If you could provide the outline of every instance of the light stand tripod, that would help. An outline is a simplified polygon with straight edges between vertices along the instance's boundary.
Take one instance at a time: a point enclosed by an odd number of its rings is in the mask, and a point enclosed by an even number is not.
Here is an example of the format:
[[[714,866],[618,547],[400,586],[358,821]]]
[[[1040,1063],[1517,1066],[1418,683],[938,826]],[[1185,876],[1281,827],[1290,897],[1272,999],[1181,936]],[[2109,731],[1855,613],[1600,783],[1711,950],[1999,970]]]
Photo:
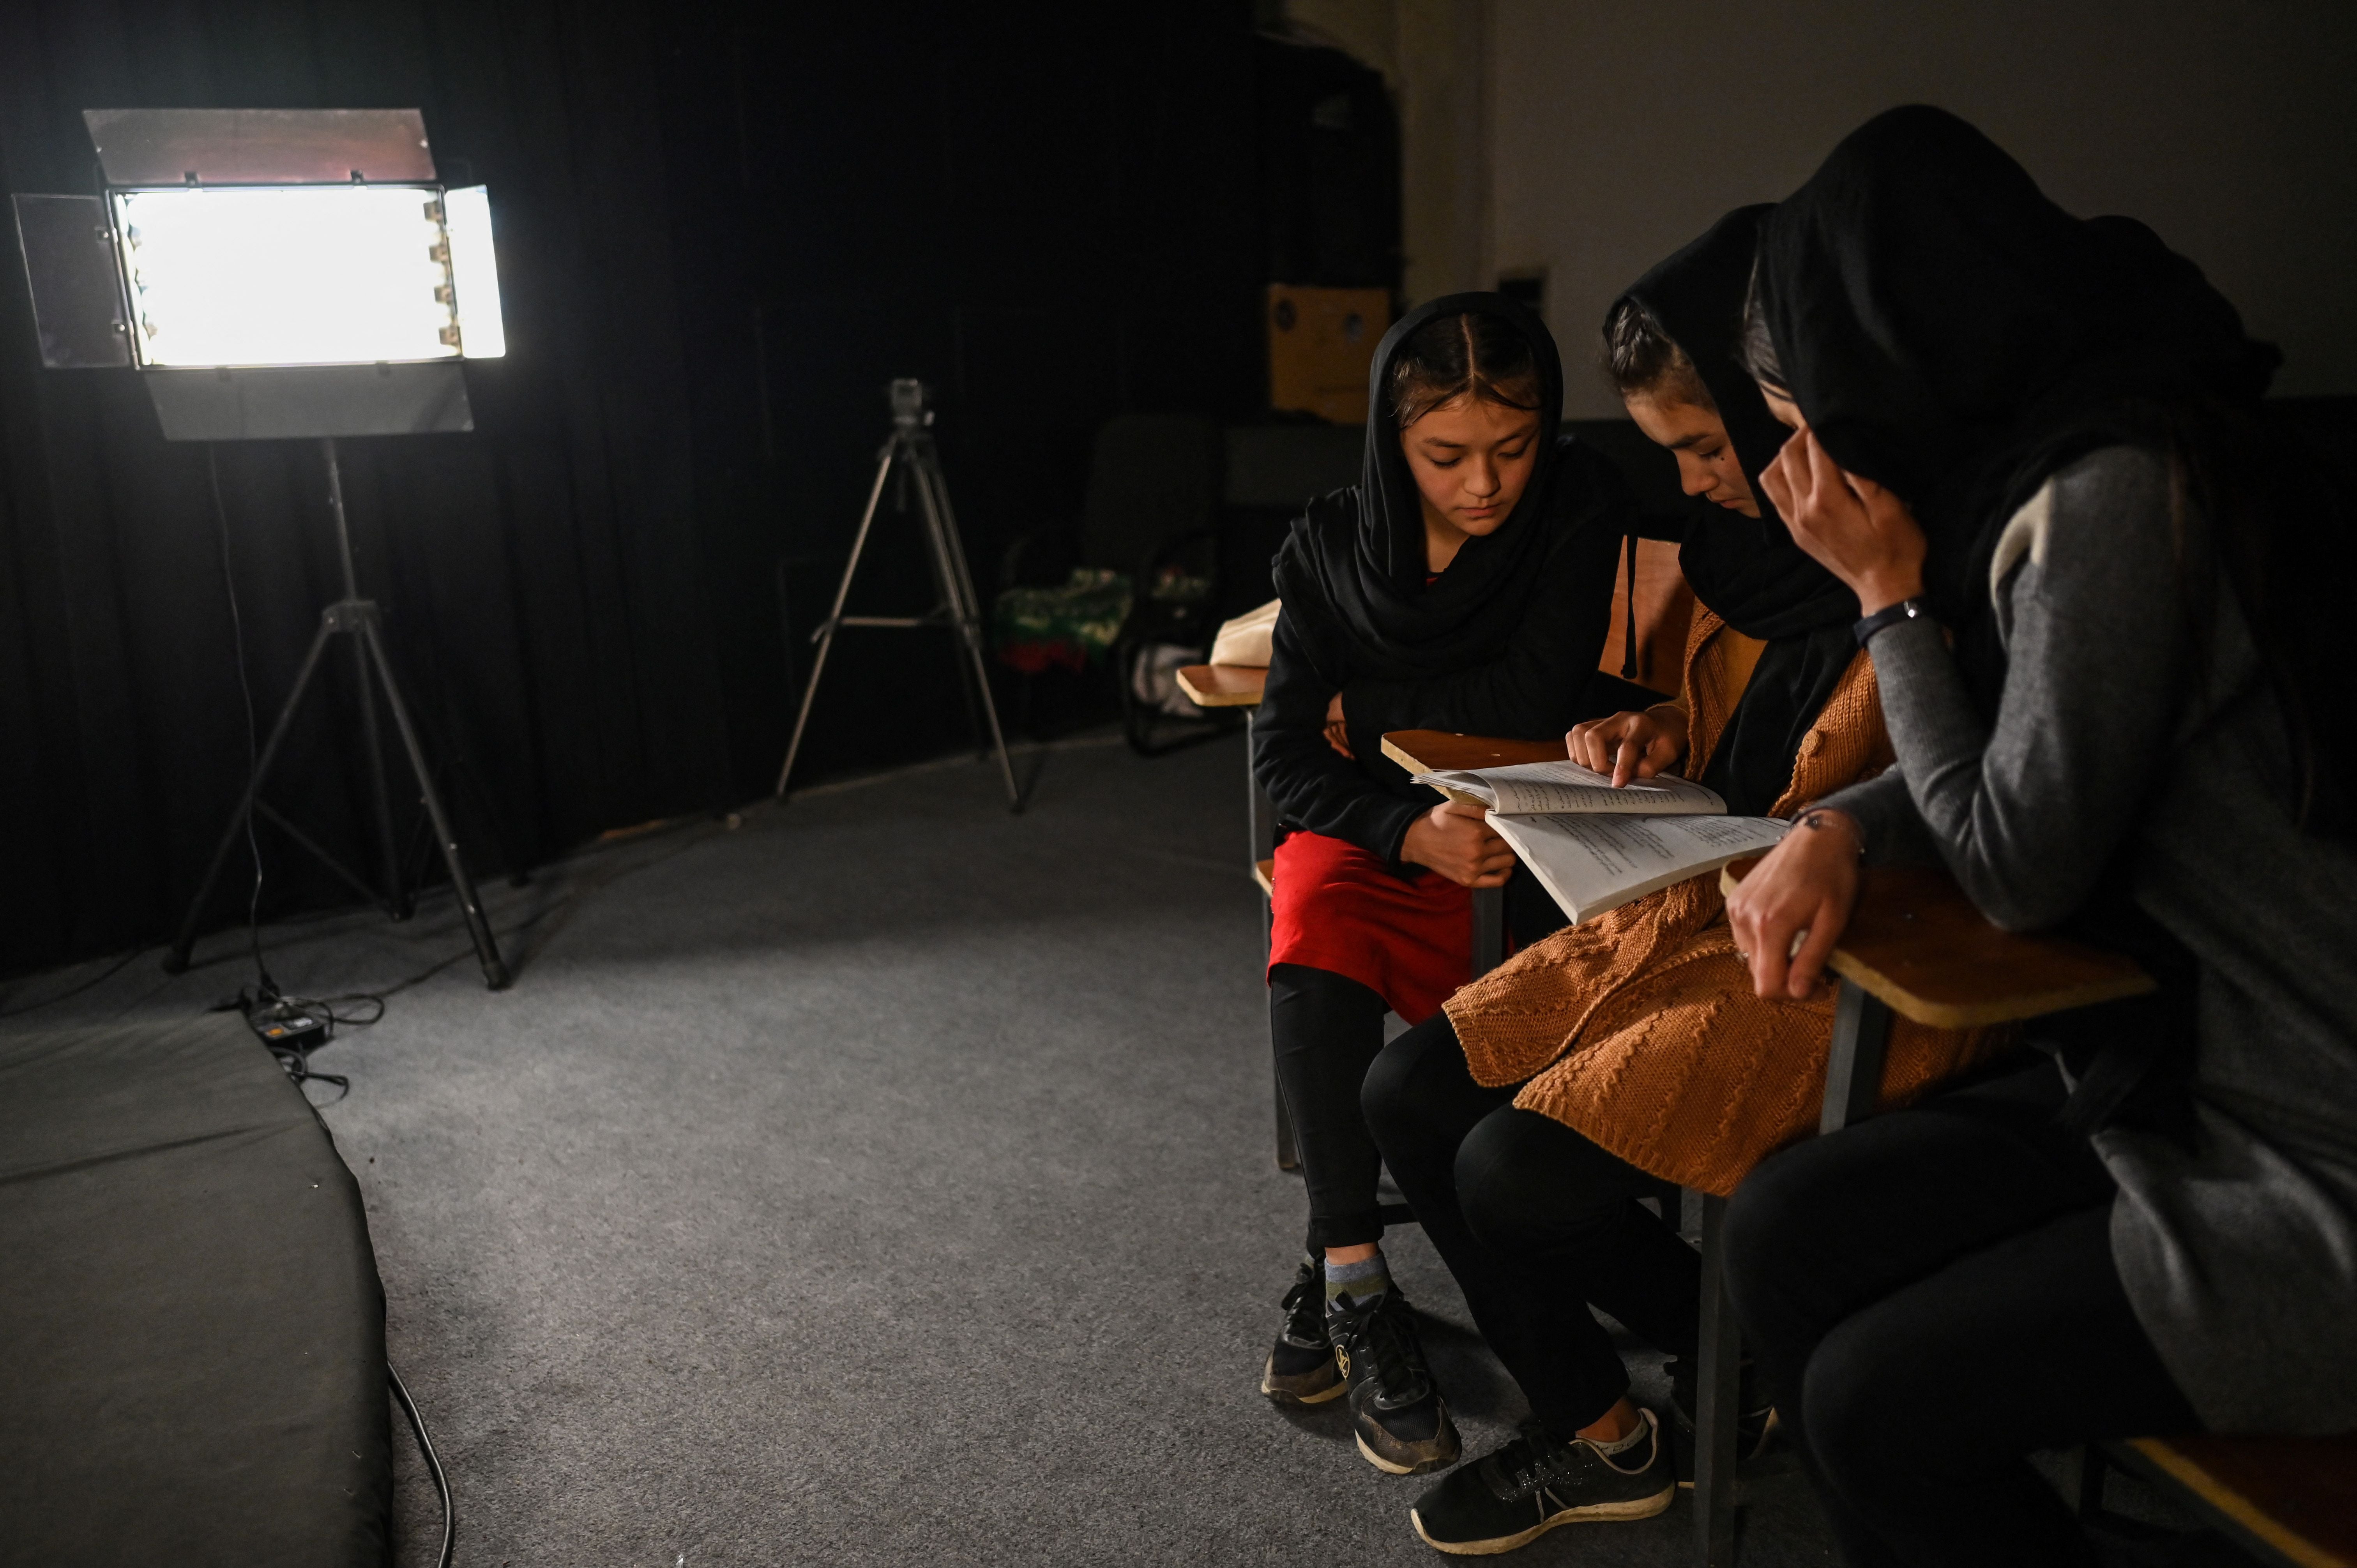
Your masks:
[[[382,687],[453,885],[473,947],[490,990],[504,990],[511,982],[421,747],[417,733],[382,643],[378,606],[359,595],[334,437],[321,439],[343,581],[344,597],[328,607],[292,688],[256,760],[243,797],[229,822],[163,966],[170,973],[185,972],[206,905],[234,847],[243,834],[251,812],[264,815],[347,884],[382,906],[395,920],[407,918],[414,906],[402,876],[375,709],[373,681]],[[363,760],[370,787],[384,890],[382,895],[258,799],[259,793],[333,637],[350,636],[354,677],[359,695]]]
[[[955,522],[931,427],[934,414],[925,406],[926,390],[920,381],[900,378],[890,384],[893,432],[879,452],[877,472],[830,614],[812,637],[818,648],[778,782],[776,795],[784,798],[836,631],[843,627],[900,628],[952,627],[960,637],[973,681],[1004,778],[1012,811],[1020,811],[1023,803],[991,692],[978,602]],[[846,616],[843,610],[887,485],[897,467],[904,485],[914,480],[939,600],[932,611],[919,617]],[[906,511],[905,489],[901,491],[895,510]],[[970,719],[974,714],[972,693],[967,697]]]

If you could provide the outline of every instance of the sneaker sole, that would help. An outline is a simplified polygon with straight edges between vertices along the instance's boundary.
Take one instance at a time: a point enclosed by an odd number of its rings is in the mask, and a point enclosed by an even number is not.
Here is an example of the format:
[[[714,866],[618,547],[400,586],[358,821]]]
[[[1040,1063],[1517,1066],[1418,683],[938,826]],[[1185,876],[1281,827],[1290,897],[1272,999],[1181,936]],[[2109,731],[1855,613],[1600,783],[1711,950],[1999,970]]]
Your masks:
[[[1307,1394],[1303,1394],[1275,1388],[1265,1379],[1260,1391],[1275,1402],[1300,1406],[1313,1406],[1328,1402],[1343,1395],[1349,1391],[1347,1381],[1339,1381],[1325,1390]]]
[[[1652,1498],[1585,1506],[1559,1513],[1531,1529],[1511,1536],[1478,1541],[1444,1542],[1428,1535],[1416,1510],[1411,1509],[1411,1520],[1420,1540],[1438,1552],[1458,1555],[1494,1555],[1518,1550],[1556,1527],[1570,1523],[1631,1520],[1652,1517],[1669,1509],[1678,1489],[1672,1485]]]
[[[1396,1476],[1411,1476],[1432,1472],[1453,1466],[1461,1455],[1461,1449],[1445,1455],[1434,1457],[1413,1466],[1404,1466],[1376,1453],[1367,1443],[1363,1435],[1354,1433],[1354,1440],[1361,1455],[1369,1463],[1386,1474]]]
[[[1260,1391],[1274,1402],[1286,1404],[1310,1406],[1325,1403],[1348,1392],[1348,1380],[1340,1376],[1330,1358],[1326,1369],[1335,1374],[1334,1381],[1324,1389],[1304,1392],[1279,1387],[1275,1380],[1273,1352],[1265,1368]]]

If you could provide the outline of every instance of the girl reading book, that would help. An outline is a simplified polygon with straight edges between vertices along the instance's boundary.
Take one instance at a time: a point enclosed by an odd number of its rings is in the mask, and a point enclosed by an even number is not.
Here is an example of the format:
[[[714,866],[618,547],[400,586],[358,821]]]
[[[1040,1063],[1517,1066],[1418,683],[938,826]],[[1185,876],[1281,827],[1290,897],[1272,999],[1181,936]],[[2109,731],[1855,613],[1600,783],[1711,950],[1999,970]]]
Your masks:
[[[1526,938],[1561,921],[1542,894],[1530,898],[1512,856],[1475,810],[1435,805],[1380,748],[1384,731],[1425,726],[1541,739],[1614,705],[1624,684],[1596,674],[1609,619],[1617,550],[1634,509],[1614,469],[1560,429],[1561,374],[1555,343],[1534,315],[1497,295],[1448,295],[1413,311],[1387,333],[1374,356],[1361,481],[1316,500],[1295,524],[1275,563],[1281,601],[1264,701],[1254,721],[1254,770],[1278,811],[1268,981],[1277,1073],[1296,1132],[1311,1209],[1306,1255],[1284,1303],[1285,1325],[1263,1371],[1263,1392],[1289,1403],[1348,1397],[1361,1452],[1382,1469],[1406,1474],[1451,1462],[1458,1441],[1381,1251],[1377,1152],[1361,1119],[1359,1090],[1390,1010],[1413,1022],[1429,1016],[1470,972],[1470,888],[1506,886],[1512,923]]]
[[[1643,1517],[1670,1506],[1676,1470],[1654,1416],[1630,1403],[1627,1369],[1588,1305],[1602,1307],[1639,1337],[1674,1356],[1682,1395],[1698,1340],[1699,1262],[1692,1248],[1637,1200],[1668,1181],[1726,1195],[1764,1155],[1814,1130],[1833,1022],[1829,1000],[1753,997],[1712,875],[1679,883],[1542,940],[1450,997],[1444,1012],[1387,1047],[1364,1084],[1367,1117],[1386,1162],[1462,1288],[1478,1325],[1528,1398],[1534,1417],[1517,1439],[1444,1477],[1415,1504],[1414,1526],[1426,1541],[1453,1553],[1503,1552],[1567,1521]],[[1871,666],[1851,639],[1855,596],[1794,545],[1756,484],[1784,435],[1732,352],[1763,207],[1738,210],[1641,279],[1607,316],[1606,362],[1640,426],[1678,455],[1687,490],[1708,503],[1681,546],[1681,567],[1697,595],[1681,701],[1580,726],[1568,740],[1575,758],[1624,779],[1681,766],[1744,814],[1781,816],[1889,762]],[[1900,1025],[1890,1041],[1887,1084],[1902,1101],[1974,1060],[1984,1040]],[[1747,1388],[1745,1443],[1757,1446],[1772,1415]]]

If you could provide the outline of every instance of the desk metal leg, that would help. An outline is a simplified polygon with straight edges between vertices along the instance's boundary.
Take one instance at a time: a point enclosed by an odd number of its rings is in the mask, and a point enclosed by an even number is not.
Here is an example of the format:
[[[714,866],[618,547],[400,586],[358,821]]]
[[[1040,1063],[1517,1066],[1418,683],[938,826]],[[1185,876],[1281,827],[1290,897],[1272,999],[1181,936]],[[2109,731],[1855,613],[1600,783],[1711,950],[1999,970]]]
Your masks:
[[[1253,766],[1252,721],[1248,721],[1246,728],[1246,764],[1249,809],[1250,854],[1248,864],[1254,865],[1273,854],[1275,828],[1275,813],[1273,801],[1259,783]]]
[[[1275,805],[1258,781],[1253,767],[1248,722],[1246,761],[1251,865],[1273,855],[1275,824]],[[1290,1172],[1299,1169],[1297,1145],[1280,1078],[1275,1081],[1274,1105],[1276,1165],[1280,1170]],[[1268,961],[1273,935],[1273,908],[1265,896],[1261,901],[1264,971]]]
[[[2105,1458],[2102,1448],[2096,1441],[2080,1444],[2075,1455],[2075,1475],[2073,1478],[2074,1511],[2083,1521],[2091,1520],[2103,1512],[2105,1472]]]
[[[1506,937],[1503,887],[1476,888],[1471,893],[1472,940],[1471,973],[1475,979],[1498,967],[1504,961]]]
[[[1833,1133],[1872,1115],[1878,1104],[1891,1013],[1888,1005],[1846,978],[1839,983],[1834,1032],[1820,1125],[1821,1133]]]
[[[1697,1391],[1695,1493],[1695,1560],[1699,1568],[1728,1568],[1733,1563],[1740,1357],[1739,1329],[1724,1280],[1724,1234],[1727,1198],[1705,1194],[1702,1202],[1702,1295]]]
[[[1703,1273],[1695,1454],[1695,1561],[1699,1568],[1727,1568],[1733,1563],[1740,1357],[1739,1328],[1725,1286],[1723,1242],[1727,1199],[1706,1195],[1702,1206]],[[1873,1114],[1878,1103],[1891,1014],[1889,1006],[1846,979],[1839,985],[1820,1131],[1830,1133]]]

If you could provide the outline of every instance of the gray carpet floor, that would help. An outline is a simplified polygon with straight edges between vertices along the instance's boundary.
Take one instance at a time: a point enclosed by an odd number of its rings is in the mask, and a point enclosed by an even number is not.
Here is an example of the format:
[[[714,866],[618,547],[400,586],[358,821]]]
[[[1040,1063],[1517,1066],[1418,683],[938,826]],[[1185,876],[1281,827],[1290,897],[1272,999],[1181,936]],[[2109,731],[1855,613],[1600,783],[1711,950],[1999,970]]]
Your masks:
[[[1405,1518],[1422,1481],[1383,1477],[1357,1455],[1340,1410],[1286,1413],[1255,1391],[1305,1214],[1299,1181],[1275,1170],[1256,896],[1245,877],[1242,742],[1234,737],[1152,762],[1093,741],[1031,753],[1032,806],[1010,816],[992,771],[961,760],[598,847],[490,898],[519,976],[509,993],[484,992],[446,897],[404,926],[349,914],[265,933],[280,983],[306,994],[392,990],[384,1021],[322,1049],[314,1064],[353,1083],[324,1115],[363,1187],[388,1305],[391,1353],[432,1426],[455,1491],[464,1565],[1433,1563]],[[1472,1453],[1501,1442],[1524,1410],[1419,1231],[1389,1244]],[[147,956],[27,1016],[27,1025],[187,1012],[248,978],[241,932],[209,939],[189,975],[164,982]],[[1747,1482],[1746,1565],[1829,1562],[1821,1518],[1789,1464]],[[1684,1563],[1692,1521],[1684,1501],[1655,1520],[1562,1529],[1516,1557],[1525,1563]],[[440,1520],[400,1433],[403,1561],[425,1563]],[[13,987],[11,1009],[79,981],[70,972]],[[1659,1369],[1639,1357],[1639,1396],[1666,1402]]]

